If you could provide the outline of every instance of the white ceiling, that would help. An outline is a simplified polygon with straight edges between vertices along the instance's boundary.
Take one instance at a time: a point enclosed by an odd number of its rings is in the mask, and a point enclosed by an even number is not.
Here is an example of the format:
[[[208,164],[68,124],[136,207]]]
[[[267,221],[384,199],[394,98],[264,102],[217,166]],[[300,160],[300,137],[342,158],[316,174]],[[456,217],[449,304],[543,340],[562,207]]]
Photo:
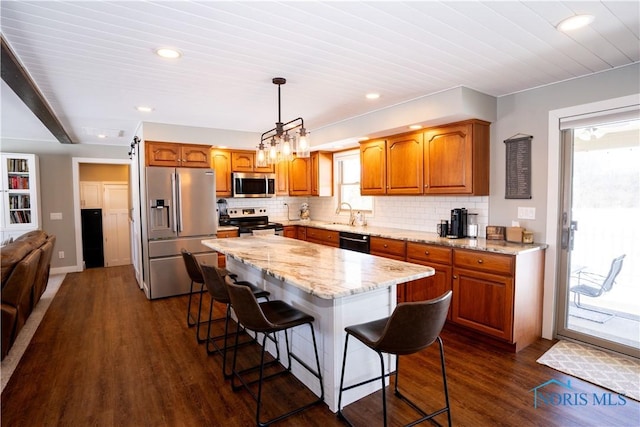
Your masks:
[[[623,66],[640,61],[640,1],[548,1],[452,2],[420,1],[312,2],[178,1],[1,1],[2,34],[30,74],[75,143],[106,143],[82,130],[88,128],[122,133],[122,137],[108,138],[107,144],[128,145],[139,121],[258,132],[272,128],[277,118],[277,87],[270,82],[278,75],[289,80],[282,88],[282,121],[302,116],[310,131],[359,115],[462,85],[496,97]],[[2,82],[2,138],[51,141],[53,137],[36,124],[14,93]],[[596,16],[591,26],[566,35],[554,28],[564,18],[584,12]],[[184,54],[180,60],[158,58],[153,51],[160,46],[178,47]],[[138,105],[151,105],[155,111],[143,114],[134,109]],[[364,99],[368,91],[382,94],[375,102]]]

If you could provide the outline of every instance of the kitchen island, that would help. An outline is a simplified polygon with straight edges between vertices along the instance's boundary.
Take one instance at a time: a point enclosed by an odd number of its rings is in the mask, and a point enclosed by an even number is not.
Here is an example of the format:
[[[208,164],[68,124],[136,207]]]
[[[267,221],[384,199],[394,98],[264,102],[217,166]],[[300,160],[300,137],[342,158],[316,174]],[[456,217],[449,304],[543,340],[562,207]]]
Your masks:
[[[240,279],[249,281],[271,292],[271,299],[283,300],[315,317],[314,325],[317,337],[325,391],[325,401],[332,411],[337,412],[338,395],[345,337],[344,327],[389,316],[396,305],[396,285],[433,275],[433,268],[272,235],[225,239],[202,240],[203,244],[216,251],[226,255],[227,268],[237,274]],[[362,345],[353,345],[349,347],[350,369],[345,375],[345,384],[352,384],[379,374],[379,360],[375,352],[365,350]],[[308,362],[313,360],[313,348],[309,328],[298,328],[294,331],[292,343],[295,352]],[[344,393],[343,406],[348,404],[380,388],[378,381]],[[294,363],[293,373],[319,396],[317,380]],[[391,366],[392,357],[387,357],[386,366]]]

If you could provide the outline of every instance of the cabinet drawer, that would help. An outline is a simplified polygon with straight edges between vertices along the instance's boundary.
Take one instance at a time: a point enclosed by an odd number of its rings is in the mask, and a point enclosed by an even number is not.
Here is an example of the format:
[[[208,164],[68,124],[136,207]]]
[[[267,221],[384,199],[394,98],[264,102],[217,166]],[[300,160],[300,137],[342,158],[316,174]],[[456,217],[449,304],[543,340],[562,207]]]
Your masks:
[[[240,235],[239,234],[238,230],[225,230],[223,231],[218,231],[217,234],[217,238],[228,238],[237,237]]]
[[[319,228],[307,227],[306,240],[309,241],[337,247],[339,246],[339,232],[335,231],[320,229]]]
[[[407,260],[413,260],[440,263],[443,264],[451,265],[452,261],[452,249],[447,247],[410,242],[407,242]]]
[[[514,271],[515,256],[504,255],[478,251],[460,250],[456,249],[453,252],[454,265],[457,267],[489,272],[505,275],[513,275]]]
[[[375,255],[384,256],[395,259],[404,260],[406,256],[406,242],[402,240],[384,238],[372,236],[370,239],[370,253]]]

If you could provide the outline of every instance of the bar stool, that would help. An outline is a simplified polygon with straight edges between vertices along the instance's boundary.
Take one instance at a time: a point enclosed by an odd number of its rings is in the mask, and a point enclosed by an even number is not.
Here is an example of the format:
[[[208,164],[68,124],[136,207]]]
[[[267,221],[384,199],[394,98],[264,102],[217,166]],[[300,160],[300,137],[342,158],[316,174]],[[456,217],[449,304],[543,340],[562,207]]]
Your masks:
[[[338,405],[338,416],[352,425],[341,410],[342,392],[379,380],[382,382],[382,393],[384,426],[387,427],[387,414],[385,384],[385,377],[395,375],[394,394],[420,413],[423,417],[407,425],[414,425],[430,419],[442,413],[447,412],[449,426],[451,426],[451,418],[444,357],[443,344],[439,335],[444,325],[451,299],[452,290],[439,297],[431,300],[398,304],[390,317],[347,327],[341,378]],[[421,409],[398,390],[399,374],[399,363],[400,355],[407,355],[415,353],[431,345],[435,341],[439,343],[442,374],[446,407],[428,414]],[[344,378],[349,336],[352,336],[379,354],[382,375],[344,388]],[[383,353],[396,355],[396,370],[385,375]]]
[[[191,281],[187,309],[187,326],[189,327],[196,326],[196,338],[198,343],[206,342],[206,338],[201,338],[200,333],[200,325],[208,322],[201,322],[202,301],[203,297],[205,284],[200,265],[194,254],[185,249],[181,249],[181,252],[186,269]],[[191,312],[192,300],[194,293],[194,284],[200,284],[200,290],[195,292],[195,293],[199,294],[199,299],[197,315],[197,319],[193,320]],[[225,274],[229,274],[235,281],[237,275],[228,273],[225,269]]]
[[[249,288],[234,284],[230,278],[225,278],[231,304],[238,319],[238,332],[241,324],[247,329],[263,334],[260,365],[241,371],[236,371],[236,366],[238,350],[238,334],[235,339],[232,373],[232,386],[234,390],[241,387],[247,389],[257,403],[256,416],[256,422],[258,426],[267,426],[311,407],[323,401],[324,397],[324,389],[313,324],[314,318],[283,301],[270,301],[259,304]],[[292,358],[319,380],[320,388],[320,397],[312,402],[305,404],[267,421],[260,421],[261,413],[263,381],[278,375],[291,372]],[[291,350],[289,343],[288,330],[308,323],[310,328],[314,348],[317,370],[315,371],[295,354]],[[266,376],[264,375],[266,344],[267,336],[283,331],[286,343],[288,364],[283,370]],[[256,396],[249,386],[257,381],[247,382],[243,376],[246,372],[259,368],[258,390]],[[235,385],[236,377],[240,381],[240,385]]]
[[[226,270],[216,267],[202,264],[200,267],[204,281],[212,300],[209,311],[209,318],[207,330],[206,349],[208,354],[219,353],[223,359],[223,373],[226,379],[232,375],[226,371],[226,358],[228,330],[231,311],[229,295],[224,280],[227,275],[233,280],[235,284],[249,288],[255,297],[269,299],[269,292],[258,287],[247,281],[236,281],[234,275],[227,274]],[[226,313],[224,317],[213,319],[213,310],[215,301],[226,305]],[[216,321],[220,321],[225,320],[224,331],[222,335],[211,336],[211,324]],[[224,339],[224,343],[221,348],[217,343],[217,341]]]

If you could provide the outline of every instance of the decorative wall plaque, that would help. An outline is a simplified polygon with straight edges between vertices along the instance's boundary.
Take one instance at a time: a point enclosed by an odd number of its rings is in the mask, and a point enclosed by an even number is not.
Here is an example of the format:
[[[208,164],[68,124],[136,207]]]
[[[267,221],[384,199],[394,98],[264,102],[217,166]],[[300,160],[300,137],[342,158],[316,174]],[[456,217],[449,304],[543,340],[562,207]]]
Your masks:
[[[532,199],[531,188],[531,142],[533,137],[529,135],[524,136],[515,136],[504,141],[506,145],[506,172],[505,195],[506,199]]]

